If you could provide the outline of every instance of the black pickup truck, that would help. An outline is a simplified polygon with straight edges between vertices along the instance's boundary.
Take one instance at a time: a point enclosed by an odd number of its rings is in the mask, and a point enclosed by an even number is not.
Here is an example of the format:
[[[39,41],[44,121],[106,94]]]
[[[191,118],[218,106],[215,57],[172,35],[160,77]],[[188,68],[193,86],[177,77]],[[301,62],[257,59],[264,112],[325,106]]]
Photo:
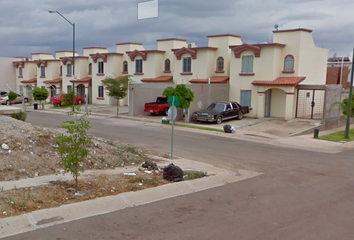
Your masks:
[[[236,102],[233,102],[222,101],[218,102],[215,102],[211,104],[204,110],[197,111],[193,113],[192,118],[193,121],[198,121],[215,122],[220,125],[223,120],[225,120],[235,118],[239,120],[243,119],[243,115],[249,113],[249,108],[245,106],[242,106]]]

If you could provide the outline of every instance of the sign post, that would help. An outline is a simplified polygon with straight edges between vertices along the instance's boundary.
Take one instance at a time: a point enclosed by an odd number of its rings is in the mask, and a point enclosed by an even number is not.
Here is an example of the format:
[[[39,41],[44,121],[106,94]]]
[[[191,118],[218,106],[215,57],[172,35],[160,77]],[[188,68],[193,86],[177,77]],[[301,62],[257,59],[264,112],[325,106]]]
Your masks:
[[[171,96],[169,97],[168,98],[168,104],[171,106],[169,110],[169,118],[171,114],[171,118],[172,124],[171,141],[171,159],[173,159],[173,146],[174,128],[174,121],[177,115],[177,109],[176,107],[180,106],[180,103],[177,96]]]

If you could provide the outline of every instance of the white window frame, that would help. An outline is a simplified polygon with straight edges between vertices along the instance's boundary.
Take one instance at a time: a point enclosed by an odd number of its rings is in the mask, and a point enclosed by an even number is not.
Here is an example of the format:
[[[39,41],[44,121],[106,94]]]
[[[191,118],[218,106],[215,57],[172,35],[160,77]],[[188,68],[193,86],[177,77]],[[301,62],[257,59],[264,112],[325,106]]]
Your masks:
[[[183,60],[182,72],[185,73],[191,73],[191,67],[192,61],[191,57],[184,57]]]
[[[98,74],[103,74],[104,72],[104,62],[103,61],[99,61],[98,64]]]
[[[249,74],[253,73],[254,57],[253,55],[246,55],[242,56],[242,64],[241,73]]]
[[[135,67],[135,73],[143,73],[143,59],[136,59],[135,62],[136,66]]]

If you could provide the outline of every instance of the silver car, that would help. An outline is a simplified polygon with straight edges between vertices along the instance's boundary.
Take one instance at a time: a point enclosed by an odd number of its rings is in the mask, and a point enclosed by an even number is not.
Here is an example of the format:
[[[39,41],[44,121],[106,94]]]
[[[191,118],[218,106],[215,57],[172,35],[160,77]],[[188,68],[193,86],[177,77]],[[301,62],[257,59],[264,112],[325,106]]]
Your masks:
[[[0,103],[3,104],[9,105],[10,103],[8,96],[8,92],[4,91],[0,91]],[[25,104],[26,103],[28,102],[28,98],[24,97],[24,98],[19,94],[18,93],[16,99],[11,102],[12,103],[22,103],[22,97]]]

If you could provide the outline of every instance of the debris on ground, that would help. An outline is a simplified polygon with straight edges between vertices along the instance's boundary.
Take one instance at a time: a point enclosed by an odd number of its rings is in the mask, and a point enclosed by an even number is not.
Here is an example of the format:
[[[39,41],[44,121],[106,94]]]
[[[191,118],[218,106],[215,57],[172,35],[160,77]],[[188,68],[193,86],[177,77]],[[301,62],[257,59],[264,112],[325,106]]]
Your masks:
[[[8,181],[52,174],[63,174],[64,172],[59,155],[57,151],[58,146],[55,140],[55,138],[67,130],[60,128],[51,128],[41,127],[6,116],[0,115],[0,147],[0,181]],[[89,153],[83,165],[85,170],[104,169],[113,169],[117,167],[124,167],[130,165],[137,165],[149,159],[145,155],[144,151],[117,141],[115,142],[93,136],[93,143],[89,147]]]
[[[172,163],[171,163],[163,169],[163,179],[164,179],[175,182],[182,181],[183,179],[183,171],[180,167],[176,166]]]
[[[235,128],[233,126],[229,125],[224,125],[223,128],[225,133],[235,133]]]

